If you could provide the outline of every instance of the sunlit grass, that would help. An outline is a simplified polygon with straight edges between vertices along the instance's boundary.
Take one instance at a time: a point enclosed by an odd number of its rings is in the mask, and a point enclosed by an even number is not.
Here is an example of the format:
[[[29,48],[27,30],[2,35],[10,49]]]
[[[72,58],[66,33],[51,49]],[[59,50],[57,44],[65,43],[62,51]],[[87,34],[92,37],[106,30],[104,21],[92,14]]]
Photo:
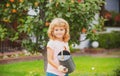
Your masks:
[[[113,76],[115,68],[116,69],[119,65],[120,67],[120,58],[104,57],[99,57],[83,56],[76,56],[78,57],[74,57],[73,59],[76,65],[76,70],[68,76]],[[0,65],[0,76],[45,76],[43,61],[44,60],[38,60],[34,61],[30,61],[22,62],[14,63],[10,64]]]
[[[111,58],[106,57],[108,58],[100,57],[94,57],[86,56],[82,56],[80,57],[75,57],[74,59],[76,66],[76,71],[70,75],[73,76],[113,76],[114,72],[114,71],[116,68],[116,67],[120,66],[119,62],[120,64],[120,58],[113,58],[109,57]]]

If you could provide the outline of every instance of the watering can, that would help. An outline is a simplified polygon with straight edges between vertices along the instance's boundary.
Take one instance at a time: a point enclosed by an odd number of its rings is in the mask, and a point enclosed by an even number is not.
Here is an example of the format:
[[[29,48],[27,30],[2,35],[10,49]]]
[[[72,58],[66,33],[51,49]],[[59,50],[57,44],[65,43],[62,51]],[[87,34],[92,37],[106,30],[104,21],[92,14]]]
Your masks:
[[[59,52],[57,56],[59,61],[61,65],[66,66],[64,67],[68,68],[68,72],[66,73],[70,73],[74,71],[75,69],[75,65],[73,61],[72,57],[69,51],[65,50],[64,50],[60,52]]]

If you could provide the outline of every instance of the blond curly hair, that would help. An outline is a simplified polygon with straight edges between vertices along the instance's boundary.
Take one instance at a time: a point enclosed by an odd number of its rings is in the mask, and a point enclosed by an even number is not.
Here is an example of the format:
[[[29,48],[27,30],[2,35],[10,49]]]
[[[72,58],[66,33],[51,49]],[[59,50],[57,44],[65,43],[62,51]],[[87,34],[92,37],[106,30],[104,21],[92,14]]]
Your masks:
[[[63,40],[64,42],[68,42],[70,38],[69,29],[69,25],[67,21],[61,18],[55,18],[55,20],[54,18],[50,24],[49,28],[48,29],[48,37],[53,40],[55,40],[55,36],[53,34],[54,27],[64,27],[65,29],[65,35],[63,36]]]

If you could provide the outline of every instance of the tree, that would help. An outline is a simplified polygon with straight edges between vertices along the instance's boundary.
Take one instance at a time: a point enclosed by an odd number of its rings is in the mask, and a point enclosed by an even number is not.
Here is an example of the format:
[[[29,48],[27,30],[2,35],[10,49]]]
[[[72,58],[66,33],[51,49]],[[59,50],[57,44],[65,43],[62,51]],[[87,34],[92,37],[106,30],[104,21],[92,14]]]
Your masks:
[[[96,19],[94,17],[96,13],[99,13],[100,9],[100,5],[101,7],[104,2],[103,0],[6,0],[2,1],[4,0],[0,1],[0,31],[1,37],[0,35],[1,40],[8,38],[13,41],[17,39],[21,38],[23,46],[28,50],[32,52],[35,52],[41,50],[42,54],[45,55],[46,55],[44,50],[47,42],[48,41],[47,30],[50,22],[53,18],[58,17],[65,18],[63,19],[67,20],[70,25],[70,33],[71,35],[70,44],[74,44],[79,43],[79,38],[81,33],[84,33],[88,36],[86,37],[92,39],[96,38],[95,35],[96,35],[95,32],[98,31],[101,26],[98,23],[97,25],[92,23],[92,21]],[[28,15],[28,13],[30,6],[36,13],[36,15],[30,16],[32,15]],[[34,42],[33,40],[32,38],[34,38]]]

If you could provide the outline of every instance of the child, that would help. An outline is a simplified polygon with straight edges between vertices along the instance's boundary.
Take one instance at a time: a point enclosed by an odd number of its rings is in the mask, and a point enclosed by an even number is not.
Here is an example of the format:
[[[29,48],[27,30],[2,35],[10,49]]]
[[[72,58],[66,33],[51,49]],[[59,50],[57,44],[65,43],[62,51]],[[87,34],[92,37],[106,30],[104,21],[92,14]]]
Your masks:
[[[68,69],[62,65],[60,65],[59,60],[58,62],[57,56],[60,51],[65,50],[65,49],[69,51],[69,49],[68,42],[70,38],[69,31],[69,26],[68,22],[61,18],[55,18],[55,20],[54,18],[50,24],[48,31],[48,35],[50,39],[47,45],[47,57],[48,61],[47,68],[47,76],[68,76],[67,71],[68,73]]]

